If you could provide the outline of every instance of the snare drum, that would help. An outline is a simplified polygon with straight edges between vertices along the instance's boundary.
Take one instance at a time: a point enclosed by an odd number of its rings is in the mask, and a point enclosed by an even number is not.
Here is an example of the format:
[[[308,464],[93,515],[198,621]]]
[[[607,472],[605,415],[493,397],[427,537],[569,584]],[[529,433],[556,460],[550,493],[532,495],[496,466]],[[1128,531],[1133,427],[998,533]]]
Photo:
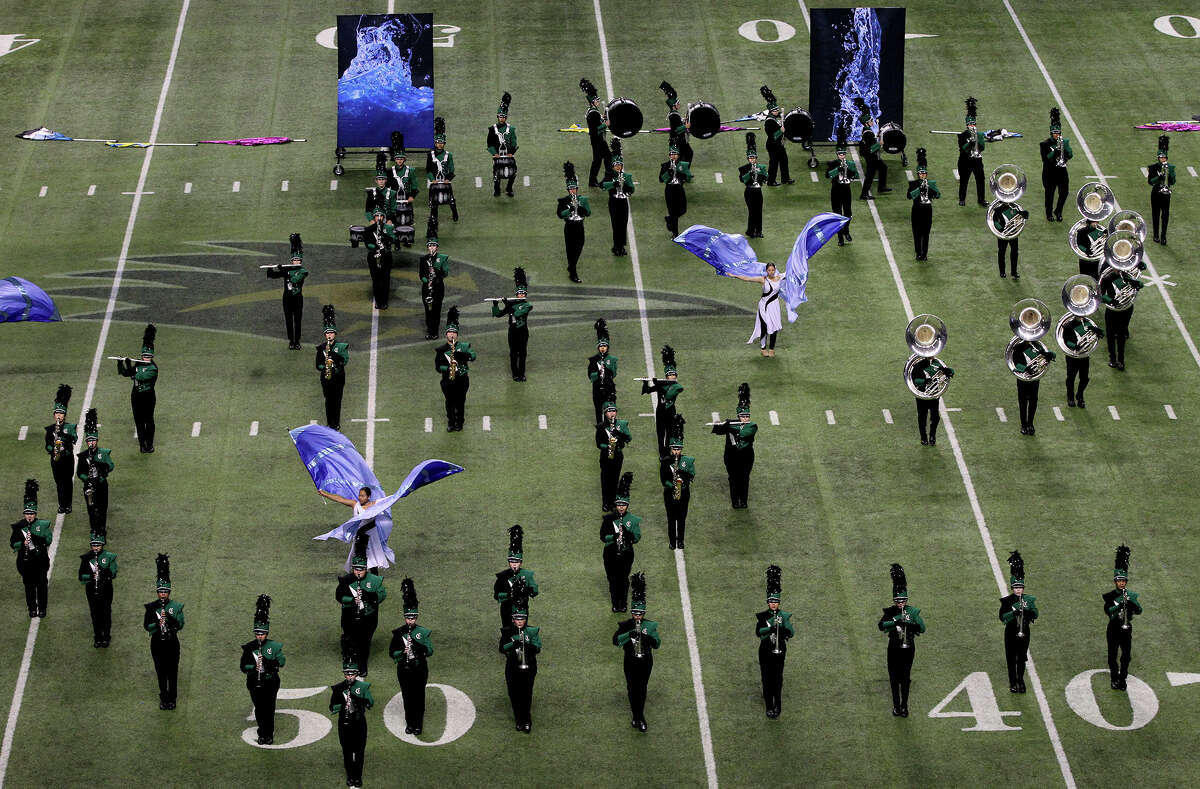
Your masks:
[[[720,120],[719,111],[710,102],[699,102],[690,105],[688,115],[689,131],[692,136],[699,139],[709,139],[720,131]]]
[[[452,185],[448,182],[435,182],[430,183],[429,188],[430,204],[444,205],[449,203],[453,196]]]
[[[414,215],[412,205],[405,200],[398,204],[393,223],[395,226],[410,225],[414,225]]]
[[[796,107],[785,114],[782,125],[783,135],[787,140],[796,143],[802,143],[811,139],[814,127],[813,121],[808,111],[800,107]]]
[[[501,179],[505,179],[513,177],[517,173],[517,168],[514,156],[501,156],[493,159],[493,166],[494,174]]]
[[[895,154],[900,153],[906,148],[906,136],[902,129],[901,124],[894,122],[890,122],[883,124],[880,128],[879,139],[882,151],[889,154]]]

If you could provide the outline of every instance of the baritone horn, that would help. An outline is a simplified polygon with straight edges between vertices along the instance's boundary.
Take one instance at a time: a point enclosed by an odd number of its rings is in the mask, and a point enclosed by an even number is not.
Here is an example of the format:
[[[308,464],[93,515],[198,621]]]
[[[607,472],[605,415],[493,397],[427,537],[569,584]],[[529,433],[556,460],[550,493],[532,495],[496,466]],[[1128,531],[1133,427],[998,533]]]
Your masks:
[[[989,204],[985,217],[985,222],[989,230],[999,238],[1008,240],[1016,238],[1024,228],[1025,217],[1018,214],[1006,220],[1003,228],[997,228],[992,221],[995,214],[1008,208],[1021,213],[1023,209],[1017,202],[1025,193],[1027,182],[1024,172],[1014,164],[1003,164],[993,170],[989,178],[989,186],[996,198]]]
[[[945,365],[935,356],[945,348],[948,334],[945,323],[937,316],[930,314],[922,314],[913,318],[906,327],[905,340],[912,353],[904,366],[903,377],[909,390],[919,399],[933,400],[941,397],[948,386],[950,379],[943,369]],[[915,380],[918,373],[925,372],[926,366],[933,366],[936,371],[930,375],[921,375],[925,380],[923,385],[918,385]]]
[[[1078,189],[1076,197],[1077,207],[1084,219],[1100,222],[1106,222],[1115,211],[1116,203],[1112,190],[1105,184],[1098,182],[1090,182]]]
[[[1075,358],[1086,358],[1096,349],[1102,336],[1098,326],[1090,316],[1097,312],[1101,303],[1099,286],[1096,280],[1085,274],[1071,276],[1064,284],[1062,290],[1062,301],[1068,312],[1056,323],[1055,336],[1057,343],[1066,355]],[[1073,341],[1073,346],[1066,341]]]

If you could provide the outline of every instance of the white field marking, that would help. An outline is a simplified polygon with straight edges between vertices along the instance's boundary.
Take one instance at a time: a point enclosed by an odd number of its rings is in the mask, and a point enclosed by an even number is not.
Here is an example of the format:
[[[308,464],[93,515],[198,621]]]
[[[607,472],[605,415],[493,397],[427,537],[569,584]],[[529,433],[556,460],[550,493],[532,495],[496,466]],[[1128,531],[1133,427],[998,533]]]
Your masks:
[[[883,418],[886,424],[894,424],[892,415],[889,409],[882,409]]]
[[[155,194],[155,192],[143,191],[138,191],[136,192],[122,192],[121,195],[134,195],[139,196],[150,195]]]
[[[811,180],[814,182],[818,182],[819,178],[818,173],[814,171],[810,171]]]
[[[714,172],[714,179],[717,184],[723,184],[723,174],[720,172]]]
[[[1149,173],[1148,172],[1148,168],[1146,167],[1141,167],[1140,169],[1143,176],[1144,177],[1148,177]]]
[[[476,188],[482,188],[482,178],[478,176],[476,176],[474,180],[475,180],[475,184]]]
[[[1000,407],[996,407],[995,410],[998,418],[1000,422],[1005,423],[1007,422],[1007,417],[1004,408]]]
[[[1175,687],[1192,684],[1200,683],[1200,673],[1188,673],[1166,672],[1166,676],[1168,681],[1171,686]]]
[[[192,182],[185,182],[183,189],[184,194],[190,194],[192,191],[192,186],[193,186]]]
[[[232,193],[236,193],[240,192],[241,185],[240,181],[234,181],[232,184]]]
[[[200,436],[201,428],[202,423],[199,421],[193,422],[191,433],[191,437],[195,438]]]
[[[530,186],[530,178],[528,175],[524,175],[526,176],[523,176],[523,185],[526,187]]]
[[[350,421],[353,423],[386,422],[390,422],[390,418],[380,418],[352,418]]]
[[[1168,418],[1172,420],[1178,419],[1177,418],[1172,406],[1169,404],[1164,404],[1164,409]]]
[[[719,416],[719,412],[711,412],[712,420],[715,423],[721,421]]]
[[[23,441],[26,439],[28,431],[28,425],[24,425],[19,429],[18,438],[19,441]]]
[[[289,180],[282,180],[280,189],[283,193],[289,191]]]
[[[806,28],[810,28],[810,19],[808,10],[803,0],[798,0],[798,3]]]
[[[1061,422],[1066,420],[1059,406],[1053,406],[1052,410],[1056,420]]]
[[[491,431],[491,421],[490,416],[482,416],[482,431]]]
[[[433,421],[431,417],[426,417],[424,420],[424,432],[431,433],[433,428]]]
[[[1115,421],[1119,421],[1120,417],[1117,409],[1115,405],[1109,405],[1108,410],[1112,419]]]
[[[1189,173],[1192,177],[1197,177],[1197,172],[1193,166],[1188,166],[1187,169]]]
[[[87,196],[94,196],[96,190],[96,186],[97,185],[93,184],[89,186],[87,192]]]
[[[318,420],[310,420],[309,424],[312,425],[316,425],[318,424]]]
[[[638,416],[641,417],[654,417],[657,415],[653,413],[639,413]],[[656,395],[652,395],[652,398],[656,397]]]
[[[140,197],[145,185],[154,150],[153,146],[146,148],[135,194],[130,211],[103,321],[100,330],[88,380],[79,413],[85,413],[92,403],[101,364],[104,362],[104,349],[111,324],[119,288],[127,260],[134,227],[140,207]],[[25,688],[29,678],[32,657],[41,619],[36,617],[30,621],[29,629],[14,689],[0,751],[0,788],[4,783]],[[160,92],[148,141],[152,143],[156,141],[166,100],[177,58],[185,20],[191,0],[183,0],[169,60]],[[58,515],[55,519],[51,543],[48,553],[49,569],[46,576],[52,575],[65,515]]]
[[[249,436],[253,437],[258,435],[259,427],[259,421],[252,421],[250,425],[249,432]]]
[[[39,198],[47,196],[48,189],[48,185],[43,185],[40,189],[39,194]]]
[[[548,429],[547,418],[546,414],[540,414],[538,417],[538,423],[539,429],[544,430]]]
[[[777,426],[780,424],[778,413],[774,410],[770,410],[769,414],[770,424]]]
[[[913,172],[910,170],[905,170],[907,178],[911,181],[916,179],[915,178]]]
[[[330,191],[336,191],[338,187],[338,182],[336,179],[332,179],[330,183]]]
[[[367,394],[367,414],[364,459],[369,468],[373,468],[375,436],[375,426],[378,361],[378,342],[379,310],[371,309],[371,335],[369,355],[368,389]]]
[[[825,410],[825,415],[828,425],[835,425],[836,421],[832,410]]]
[[[956,167],[952,170],[955,180],[960,180],[960,174],[958,169]]]
[[[943,405],[944,410],[948,412],[961,412],[963,408],[957,407],[944,407]]]
[[[718,778],[700,659],[700,655],[689,591],[684,550],[675,550],[674,556],[681,603],[681,608],[695,695],[698,724],[707,780],[707,789],[718,789]],[[633,219],[633,212],[629,210],[627,234],[641,329],[646,376],[653,377],[655,371],[644,289]],[[592,0],[599,41],[606,92],[610,100],[615,97],[608,49],[599,0]],[[653,393],[652,400],[657,405],[657,393]]]

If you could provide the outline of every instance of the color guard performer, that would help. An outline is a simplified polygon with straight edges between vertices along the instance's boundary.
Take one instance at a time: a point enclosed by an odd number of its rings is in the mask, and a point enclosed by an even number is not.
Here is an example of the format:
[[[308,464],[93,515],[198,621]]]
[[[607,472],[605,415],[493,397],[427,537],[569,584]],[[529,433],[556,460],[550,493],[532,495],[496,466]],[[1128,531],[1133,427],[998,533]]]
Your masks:
[[[337,332],[335,307],[330,304],[322,306],[325,342],[316,347],[314,366],[318,374],[324,398],[327,425],[334,430],[340,430],[341,407],[345,380],[345,367],[348,363],[348,343],[335,341]]]
[[[758,658],[766,716],[770,719],[777,719],[780,715],[784,665],[786,659],[787,641],[795,635],[790,613],[781,610],[781,568],[772,564],[766,571],[766,594],[767,610],[756,613],[756,635],[759,639]]]
[[[749,276],[730,273],[728,276],[745,281],[760,283],[762,287],[760,298],[756,309],[755,328],[747,344],[751,344],[758,339],[760,343],[760,354],[764,357],[774,358],[777,338],[782,326],[779,302],[783,278],[774,263],[769,262],[765,264],[764,276]],[[839,230],[839,245],[841,240]]]
[[[826,175],[831,184],[831,210],[835,213],[848,217],[852,217],[851,183],[858,178],[857,165],[847,157],[846,131],[844,126],[839,126],[837,131],[836,150],[836,159],[828,163]],[[838,245],[843,246],[852,240],[848,223],[838,231]]]
[[[603,417],[603,406],[607,399],[609,383],[613,383],[614,388],[618,370],[618,358],[609,354],[609,333],[605,319],[599,317],[594,324],[597,352],[589,358],[587,372],[589,379],[592,383],[592,398],[595,414],[595,423],[599,424]]]
[[[342,652],[352,652],[357,658],[358,669],[362,677],[368,676],[372,637],[378,626],[378,608],[387,599],[387,590],[381,577],[368,571],[367,560],[369,536],[368,530],[374,526],[372,522],[371,526],[361,527],[355,536],[350,574],[339,576],[334,598],[341,607]]]
[[[1167,227],[1170,216],[1171,189],[1176,183],[1176,166],[1168,163],[1169,136],[1164,134],[1159,137],[1156,163],[1149,164],[1147,181],[1151,188],[1151,207],[1154,241],[1163,245],[1167,244]]]
[[[447,432],[462,431],[465,417],[465,401],[470,386],[469,373],[469,364],[477,359],[477,355],[468,342],[459,340],[459,311],[456,304],[447,311],[446,328],[445,333],[446,341],[435,349],[435,370],[441,374],[440,386],[444,397],[447,419]]]
[[[748,383],[743,382],[738,389],[737,421],[727,420],[713,425],[712,433],[726,436],[723,460],[727,471],[732,508],[737,509],[747,507],[749,480],[754,463],[754,443],[758,425],[750,421],[750,388]]]
[[[257,727],[257,744],[264,745],[273,745],[275,708],[280,685],[279,669],[286,664],[282,643],[268,638],[270,627],[269,615],[271,599],[267,594],[260,594],[257,599],[253,621],[253,639],[242,646],[241,669],[246,676],[246,685],[251,698]]]
[[[370,692],[370,683],[360,677],[358,661],[352,653],[346,653],[343,658],[343,681],[332,686],[329,707],[330,713],[337,716],[338,739],[342,749],[344,768],[347,776],[346,783],[347,787],[361,787],[367,734],[366,711],[374,707],[374,700]]]
[[[1106,636],[1108,651],[1108,665],[1110,672],[1110,685],[1112,689],[1125,691],[1131,652],[1132,617],[1144,613],[1137,593],[1127,590],[1129,567],[1130,549],[1122,544],[1116,551],[1114,575],[1114,589],[1102,595],[1104,611],[1108,618]]]
[[[1024,563],[1019,551],[1013,551],[1008,559],[1011,571],[1010,578],[1011,594],[1000,599],[999,619],[1005,624],[1004,645],[1011,693],[1026,693],[1024,678],[1030,638],[1030,624],[1039,617],[1035,597],[1024,593],[1025,579]]]
[[[300,233],[291,233],[290,238],[290,263],[281,263],[266,271],[268,277],[274,279],[283,279],[282,305],[285,321],[285,326],[290,350],[301,350],[301,324],[303,309],[303,284],[309,273],[303,266],[303,247]]]
[[[957,166],[960,175],[958,205],[964,206],[968,182],[972,175],[975,179],[978,205],[983,206],[989,205],[984,198],[984,172],[982,156],[986,143],[985,134],[977,130],[976,122],[977,108],[977,99],[969,96],[966,100],[965,130],[957,134],[957,141],[959,152]]]
[[[437,219],[439,204],[449,204],[452,214],[452,219],[455,223],[460,219],[451,183],[455,176],[453,154],[446,149],[446,126],[444,118],[439,116],[434,118],[434,149],[428,152],[425,166],[429,196],[430,216]]]
[[[532,570],[523,568],[523,529],[518,523],[509,528],[508,569],[497,573],[493,591],[494,599],[500,603],[500,616],[502,628],[513,618],[513,591],[519,579],[528,597],[536,597],[538,593],[538,586]],[[523,613],[528,614],[528,601]]]
[[[1045,191],[1045,209],[1047,221],[1062,221],[1062,212],[1069,188],[1068,164],[1073,155],[1069,141],[1061,135],[1061,114],[1058,108],[1053,108],[1050,112],[1049,138],[1040,142],[1040,149],[1042,161],[1042,180]]]
[[[49,560],[48,551],[53,539],[53,531],[49,521],[37,518],[39,485],[36,480],[30,479],[25,482],[23,517],[11,525],[10,545],[16,555],[16,567],[22,579],[30,618],[44,617],[47,610]]]
[[[514,296],[512,301],[506,298],[492,302],[492,317],[508,316],[508,344],[512,379],[517,382],[525,382],[525,367],[529,335],[528,322],[528,314],[534,308],[528,299],[528,282],[525,270],[521,267],[516,267],[513,272],[514,282]]]
[[[920,616],[920,609],[907,605],[908,598],[906,576],[901,565],[893,563],[890,568],[893,590],[893,605],[884,609],[877,628],[888,635],[887,663],[893,703],[892,714],[899,717],[908,717],[908,700],[911,670],[915,653],[915,638],[927,630]]]
[[[660,476],[667,519],[669,546],[671,550],[685,550],[685,533],[690,495],[690,487],[695,475],[695,459],[682,454],[684,439],[684,427],[686,421],[682,415],[677,413],[668,434],[669,454],[660,460]]]
[[[150,649],[158,681],[160,703],[159,710],[175,710],[177,700],[177,683],[180,646],[176,633],[184,628],[184,604],[170,599],[171,588],[169,556],[159,553],[156,558],[157,580],[157,600],[144,604],[145,611],[143,621],[144,630],[150,635]]]
[[[614,498],[623,463],[623,449],[631,440],[628,421],[617,418],[618,411],[615,388],[610,382],[607,399],[603,406],[604,420],[596,425],[595,439],[599,452],[600,476],[602,499],[602,512],[611,512],[614,507]]]
[[[630,572],[635,555],[634,546],[641,538],[640,522],[641,518],[628,512],[633,474],[625,471],[618,483],[614,501],[614,511],[604,514],[600,530],[600,538],[604,544],[603,562],[608,584],[612,613],[626,612]]]
[[[668,160],[660,165],[659,180],[665,184],[664,192],[667,214],[664,218],[668,230],[673,237],[679,234],[678,219],[687,213],[687,202],[685,184],[693,179],[690,169],[690,162],[681,159],[679,138],[674,135],[670,138]]]
[[[377,205],[373,210],[372,221],[367,225],[363,238],[366,249],[367,264],[372,283],[372,300],[376,309],[384,310],[388,308],[391,286],[391,271],[393,263],[392,250],[396,242],[394,227],[386,218],[384,207]]]
[[[429,672],[427,660],[433,651],[430,629],[418,625],[419,603],[412,579],[407,577],[401,583],[404,625],[393,630],[389,650],[397,668],[397,678],[401,689],[404,711],[406,734],[418,735],[422,734],[425,709],[425,693]]]
[[[585,242],[584,219],[591,215],[590,203],[587,197],[578,195],[578,182],[573,164],[569,161],[564,163],[563,168],[565,183],[568,194],[557,199],[556,215],[564,221],[564,238],[569,280],[576,283],[581,282],[577,270],[577,264]]]
[[[589,173],[589,187],[602,186],[597,177],[603,172],[606,176],[613,168],[613,163],[605,137],[608,130],[606,114],[602,108],[602,103],[595,85],[585,78],[580,78],[579,86],[585,95],[588,103],[586,118],[592,157]]]
[[[528,614],[528,592],[523,578],[518,578],[512,587],[511,600],[511,624],[505,624],[502,628],[499,644],[499,652],[506,657],[505,680],[517,730],[526,733],[531,731],[531,712],[532,694],[537,672],[537,656],[541,649],[540,628],[527,626]]]
[[[941,197],[936,181],[928,179],[926,148],[918,148],[916,152],[917,162],[917,180],[909,182],[908,198],[912,201],[911,222],[916,260],[925,262],[928,258],[929,240],[933,216],[932,201]]]
[[[744,185],[744,200],[748,210],[747,228],[744,235],[748,238],[762,238],[762,215],[763,197],[762,186],[768,181],[767,168],[759,164],[756,145],[756,137],[752,131],[745,134],[747,163],[739,168],[739,178]]]
[[[487,150],[493,160],[493,196],[498,197],[500,193],[500,181],[506,180],[506,196],[513,197],[513,185],[517,169],[514,156],[518,147],[515,127],[507,122],[508,110],[512,96],[505,90],[497,111],[497,122],[488,129],[486,143]]]
[[[653,650],[660,647],[661,641],[657,628],[658,622],[646,619],[646,585],[644,573],[637,573],[628,579],[632,587],[631,604],[631,619],[620,622],[613,636],[613,645],[623,648],[624,654],[623,667],[632,716],[631,727],[643,733],[648,730],[644,712],[648,683],[653,667]]]
[[[664,345],[660,352],[663,363],[664,379],[653,378],[642,382],[642,394],[656,394],[655,419],[658,453],[660,459],[668,455],[667,434],[674,421],[678,397],[685,389],[677,382],[677,365],[674,349],[668,345]]]
[[[111,609],[113,593],[113,582],[118,572],[117,555],[106,548],[106,533],[91,532],[90,537],[90,550],[81,555],[78,576],[80,582],[83,586],[88,604],[94,635],[94,648],[107,648],[111,640]]]
[[[425,340],[431,340],[437,338],[441,317],[441,311],[445,288],[444,280],[449,276],[450,267],[448,255],[439,252],[438,223],[436,217],[430,216],[427,222],[427,255],[421,257],[419,264],[419,274],[421,282],[421,293],[425,314],[426,327]]]
[[[155,428],[154,413],[156,403],[155,386],[160,370],[154,360],[154,345],[156,334],[156,327],[152,324],[148,324],[144,331],[140,359],[136,360],[127,357],[117,362],[118,374],[132,379],[132,387],[130,396],[132,413],[141,453],[153,453]]]
[[[613,240],[612,252],[614,256],[626,256],[627,228],[629,212],[629,199],[635,188],[632,176],[624,170],[621,143],[619,139],[613,139],[611,153],[611,170],[606,172],[605,179],[600,186],[608,192],[608,206],[612,228]]]
[[[114,466],[109,449],[98,447],[98,418],[97,409],[89,408],[85,416],[84,426],[85,448],[77,457],[76,476],[83,481],[83,490],[89,518],[89,527],[92,532],[106,532],[106,528],[109,493],[107,478],[113,471]]]
[[[75,444],[78,440],[77,425],[66,421],[66,415],[72,392],[71,386],[60,384],[57,390],[54,403],[53,415],[54,423],[45,427],[45,446],[51,462],[51,468],[56,487],[59,514],[66,514],[72,511],[74,455]]]
[[[768,177],[767,186],[795,183],[790,177],[788,157],[783,134],[782,111],[775,94],[764,84],[759,90],[766,102],[766,109],[768,113],[763,129],[766,137],[766,146],[769,159]]]

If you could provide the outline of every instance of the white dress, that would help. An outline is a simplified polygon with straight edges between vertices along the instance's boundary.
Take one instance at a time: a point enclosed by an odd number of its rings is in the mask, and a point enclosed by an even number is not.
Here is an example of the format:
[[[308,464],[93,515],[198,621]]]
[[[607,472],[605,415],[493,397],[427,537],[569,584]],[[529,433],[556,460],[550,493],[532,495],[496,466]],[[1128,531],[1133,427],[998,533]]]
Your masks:
[[[758,303],[754,332],[746,344],[752,343],[760,338],[764,339],[771,334],[780,330],[782,326],[779,300],[782,281],[782,275],[773,283],[770,278],[764,277],[762,296]]]

